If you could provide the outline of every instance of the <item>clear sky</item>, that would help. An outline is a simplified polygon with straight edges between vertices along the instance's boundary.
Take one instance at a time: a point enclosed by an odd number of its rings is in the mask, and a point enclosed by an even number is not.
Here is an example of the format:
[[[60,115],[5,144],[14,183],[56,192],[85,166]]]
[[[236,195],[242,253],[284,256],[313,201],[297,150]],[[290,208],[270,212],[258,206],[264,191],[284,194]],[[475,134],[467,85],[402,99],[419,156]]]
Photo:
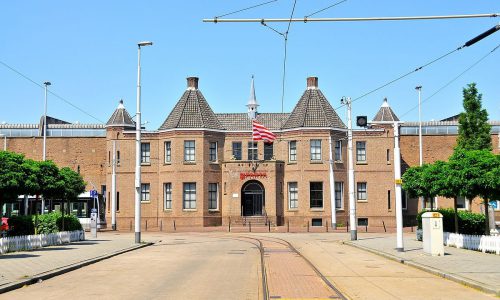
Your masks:
[[[260,3],[265,0],[159,1],[50,1],[4,1],[0,13],[0,61],[14,68],[40,84],[47,80],[52,82],[51,90],[80,107],[105,123],[122,97],[131,115],[135,115],[137,51],[137,42],[150,39],[155,44],[142,50],[142,110],[147,129],[153,130],[159,127],[185,90],[187,76],[200,76],[200,89],[215,112],[246,112],[251,74],[255,75],[256,92],[261,112],[281,112],[283,37],[258,23],[202,23],[202,18],[209,18]],[[290,112],[305,89],[306,76],[318,76],[320,88],[336,109],[342,96],[357,97],[462,45],[468,40],[499,23],[500,18],[476,19],[384,22],[292,23],[289,34],[284,111]],[[373,118],[385,96],[400,119],[413,122],[418,119],[417,109],[406,113],[418,103],[417,85],[422,85],[422,100],[428,97],[500,44],[500,31],[480,42],[457,52],[397,82],[353,103],[353,114]],[[360,17],[500,13],[500,1],[486,0],[419,0],[411,1],[389,0],[349,0],[312,17]],[[447,118],[462,111],[462,89],[467,83],[476,82],[483,97],[483,105],[488,111],[491,119],[500,120],[500,48],[421,106],[424,120]],[[37,123],[43,112],[43,89],[37,86],[0,64],[0,122],[17,123]],[[288,18],[294,1],[280,0],[273,3],[229,16],[229,18]],[[49,94],[48,115],[72,122],[93,123],[97,121]],[[337,2],[322,0],[297,0],[295,17],[303,17]],[[287,24],[269,24],[279,31],[285,31]],[[340,108],[339,114],[345,121],[345,108]]]

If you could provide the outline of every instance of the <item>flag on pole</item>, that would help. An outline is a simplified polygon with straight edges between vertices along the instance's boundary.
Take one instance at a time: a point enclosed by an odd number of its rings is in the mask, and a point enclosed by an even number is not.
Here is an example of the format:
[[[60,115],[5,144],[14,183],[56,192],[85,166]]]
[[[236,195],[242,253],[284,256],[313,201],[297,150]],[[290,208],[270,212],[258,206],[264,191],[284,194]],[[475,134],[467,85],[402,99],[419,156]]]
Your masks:
[[[253,120],[252,122],[253,140],[265,140],[263,141],[268,142],[272,143],[276,138],[276,135],[274,134],[268,129],[257,121]]]

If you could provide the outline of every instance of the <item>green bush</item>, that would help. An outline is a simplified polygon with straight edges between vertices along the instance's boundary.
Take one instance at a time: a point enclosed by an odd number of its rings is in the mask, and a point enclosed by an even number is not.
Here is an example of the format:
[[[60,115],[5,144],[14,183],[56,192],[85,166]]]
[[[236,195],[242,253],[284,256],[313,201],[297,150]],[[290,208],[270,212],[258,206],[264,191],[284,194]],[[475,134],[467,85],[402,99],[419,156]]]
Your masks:
[[[468,211],[458,210],[458,223],[459,233],[464,234],[477,235],[481,235],[484,233],[485,221],[485,217],[483,214],[473,213]],[[443,230],[446,232],[455,232],[454,209],[452,208],[444,208],[440,209],[432,210],[440,213],[443,215]],[[429,211],[423,209],[417,216],[418,228],[421,229],[422,227],[422,214]]]
[[[64,215],[64,231],[69,231],[82,230],[82,226],[79,220],[76,216],[71,214],[72,215]],[[63,221],[62,215],[61,217],[57,219],[57,225],[59,229],[59,231],[62,231],[62,219]]]
[[[8,220],[9,230],[7,234],[9,236],[13,236],[30,235],[34,234],[34,224],[33,224],[31,216],[11,216]]]
[[[52,233],[62,231],[62,226],[63,218],[61,212],[53,212],[38,216],[36,228],[37,228],[37,233],[40,234]],[[77,217],[73,215],[64,215],[64,231],[82,230],[82,227]],[[35,220],[35,217],[32,218]]]

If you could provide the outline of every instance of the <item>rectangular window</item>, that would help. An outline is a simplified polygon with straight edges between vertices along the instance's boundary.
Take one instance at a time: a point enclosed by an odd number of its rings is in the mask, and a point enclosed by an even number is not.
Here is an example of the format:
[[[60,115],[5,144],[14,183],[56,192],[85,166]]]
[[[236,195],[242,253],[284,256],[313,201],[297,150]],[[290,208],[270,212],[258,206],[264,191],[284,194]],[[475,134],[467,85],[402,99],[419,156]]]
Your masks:
[[[116,194],[116,211],[119,211],[120,209],[120,194],[118,191]]]
[[[184,161],[189,162],[195,162],[195,141],[193,140],[186,140],[188,141],[184,141]]]
[[[210,142],[209,145],[209,161],[212,162],[216,162],[217,160],[217,142]]]
[[[116,154],[116,164],[119,165],[120,163],[120,151],[117,151]]]
[[[141,201],[150,201],[150,184],[148,183],[144,184],[141,184]]]
[[[407,209],[407,195],[406,191],[402,190],[401,192],[402,196],[402,209],[405,210]]]
[[[165,163],[170,163],[171,161],[171,141],[165,141],[164,145],[165,147]]]
[[[289,161],[291,162],[295,162],[297,159],[297,142],[295,141],[289,141]]]
[[[208,190],[208,209],[211,210],[217,210],[218,208],[218,184],[216,183],[209,183]]]
[[[368,226],[368,218],[358,218],[358,226]]]
[[[289,208],[292,209],[297,209],[298,207],[298,191],[297,182],[289,182],[288,185],[289,204]]]
[[[196,209],[196,183],[184,183],[183,186],[183,209]]]
[[[170,183],[164,183],[164,209],[172,209],[172,184]]]
[[[273,143],[264,143],[264,160],[272,160],[274,155],[273,152]]]
[[[314,161],[317,161],[321,160],[321,140],[311,140],[310,143],[310,159]]]
[[[150,163],[150,143],[141,143],[141,163],[148,164]]]
[[[366,142],[364,141],[357,141],[356,144],[356,156],[357,162],[366,162]]]
[[[241,160],[242,158],[242,143],[240,142],[233,142],[232,145],[232,156],[233,156],[235,160]]]
[[[258,160],[258,146],[257,142],[248,142],[248,160]]]
[[[357,200],[360,201],[367,201],[367,183],[365,182],[358,182],[357,185]]]
[[[323,208],[323,182],[310,182],[310,207],[313,208]]]
[[[386,154],[386,160],[389,165],[390,162],[390,149],[387,149]]]
[[[336,141],[335,142],[335,156],[334,160],[337,161],[342,161],[342,141],[340,140]]]
[[[388,210],[391,210],[391,192],[389,189],[387,192],[387,200]],[[403,191],[402,193],[404,193]]]
[[[343,182],[335,182],[335,205],[336,209],[343,209]]]
[[[322,219],[318,218],[313,218],[315,219],[312,219],[311,225],[316,227],[317,226],[321,227],[322,225]]]
[[[461,196],[458,196],[457,199],[457,209],[465,209],[466,207],[465,203],[466,203],[465,197]]]

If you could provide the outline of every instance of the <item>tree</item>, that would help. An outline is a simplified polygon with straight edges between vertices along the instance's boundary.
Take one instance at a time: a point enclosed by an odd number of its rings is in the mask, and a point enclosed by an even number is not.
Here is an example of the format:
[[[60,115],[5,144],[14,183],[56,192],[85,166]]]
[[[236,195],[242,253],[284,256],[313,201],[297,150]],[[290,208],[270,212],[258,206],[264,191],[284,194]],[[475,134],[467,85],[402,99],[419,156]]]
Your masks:
[[[24,172],[22,166],[24,159],[23,155],[5,151],[0,151],[0,212],[4,200],[16,198],[21,194],[23,194],[24,184]]]
[[[463,106],[465,111],[460,114],[459,119],[459,127],[456,150],[484,150],[482,149],[492,150],[491,135],[491,126],[488,122],[488,114],[486,110],[481,108],[482,94],[478,94],[475,82],[467,85],[467,88],[463,88]]]
[[[402,177],[403,183],[402,185],[403,189],[409,193],[410,197],[422,197],[426,199],[430,198],[431,204],[431,211],[433,208],[433,197],[437,195],[437,190],[433,185],[436,175],[434,170],[431,170],[433,165],[429,164],[425,164],[421,166],[409,167],[405,172]]]
[[[62,230],[64,230],[64,200],[66,200],[68,205],[67,208],[69,211],[69,202],[72,200],[76,200],[80,194],[84,192],[86,184],[80,174],[74,171],[67,167],[65,167],[60,170],[60,177],[63,183],[63,187],[60,191],[63,201],[62,206]]]
[[[440,169],[440,175],[438,179],[435,183],[437,187],[438,191],[438,195],[444,197],[449,198],[453,198],[454,202],[454,225],[455,233],[459,233],[458,216],[458,212],[457,203],[458,197],[464,193],[462,183],[459,178],[459,174],[461,167],[456,161],[452,160],[448,162],[437,161],[434,167]]]

